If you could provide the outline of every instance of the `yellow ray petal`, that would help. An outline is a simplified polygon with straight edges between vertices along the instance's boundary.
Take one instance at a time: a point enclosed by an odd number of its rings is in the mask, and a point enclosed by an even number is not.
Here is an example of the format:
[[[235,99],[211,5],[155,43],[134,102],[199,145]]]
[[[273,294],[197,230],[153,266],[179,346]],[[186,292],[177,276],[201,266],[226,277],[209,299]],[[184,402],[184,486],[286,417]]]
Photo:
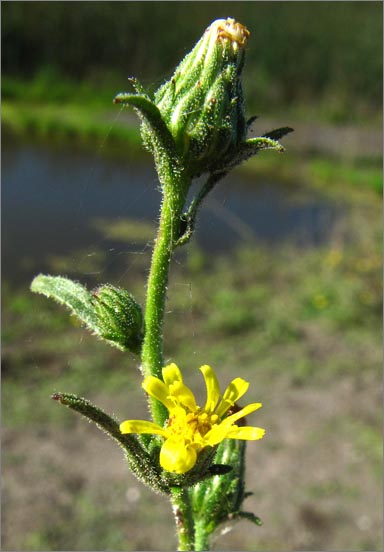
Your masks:
[[[265,430],[261,428],[248,426],[240,427],[233,426],[227,433],[227,438],[239,439],[244,440],[257,440],[262,438],[265,434]]]
[[[229,408],[234,405],[237,400],[238,400],[245,394],[249,387],[249,382],[248,382],[241,378],[235,378],[227,387],[224,393],[223,398],[216,411],[216,414],[221,418]]]
[[[147,433],[152,434],[157,434],[165,436],[167,432],[160,426],[152,422],[141,420],[126,420],[120,424],[120,432],[123,434],[128,434],[132,433],[139,434]]]
[[[263,405],[260,403],[254,403],[245,407],[238,412],[226,418],[219,424],[212,427],[207,433],[204,437],[207,442],[212,446],[219,443],[224,439],[228,437],[232,431],[239,429],[238,427],[233,425],[235,421],[260,408]]]
[[[225,439],[229,430],[228,426],[226,426],[222,424],[218,425],[215,425],[205,434],[204,439],[207,445],[214,446],[219,443]]]
[[[231,415],[224,419],[222,423],[231,425],[232,424],[241,418],[242,418],[262,407],[262,403],[253,403],[246,406],[237,412]]]
[[[207,398],[206,403],[204,409],[211,414],[214,410],[219,400],[220,396],[220,390],[218,381],[215,373],[211,367],[207,365],[200,366],[200,370],[203,374],[205,381],[207,393]]]
[[[165,384],[169,386],[170,385],[178,381],[182,383],[183,381],[181,372],[177,365],[175,363],[171,363],[162,369],[162,373]]]
[[[197,409],[196,401],[193,393],[188,386],[180,382],[176,382],[169,387],[170,392],[172,397],[174,397],[176,401],[182,405],[187,407],[191,411],[195,412]]]
[[[182,474],[192,469],[196,462],[197,456],[195,449],[191,445],[186,445],[184,440],[167,439],[161,448],[160,457],[160,464],[166,471]]]
[[[142,385],[143,389],[150,395],[160,401],[169,410],[174,407],[174,402],[171,400],[170,395],[169,387],[163,382],[157,378],[153,376],[149,376],[144,379]]]

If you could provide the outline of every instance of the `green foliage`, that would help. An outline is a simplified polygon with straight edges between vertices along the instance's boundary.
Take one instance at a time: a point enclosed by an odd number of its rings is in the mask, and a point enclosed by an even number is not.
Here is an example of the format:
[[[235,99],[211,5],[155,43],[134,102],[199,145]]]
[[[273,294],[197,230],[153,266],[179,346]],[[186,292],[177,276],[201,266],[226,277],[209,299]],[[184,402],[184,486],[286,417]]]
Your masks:
[[[139,116],[142,122],[142,136],[144,145],[150,150],[154,157],[160,182],[164,185],[171,180],[170,176],[173,172],[177,175],[188,173],[187,167],[182,165],[177,150],[174,140],[158,108],[152,100],[146,95],[121,93],[116,96],[114,100],[114,104],[120,104],[129,105],[135,109]]]
[[[308,167],[315,180],[326,183],[333,179],[337,182],[346,182],[351,186],[370,189],[382,195],[383,187],[383,181],[382,164],[381,159],[374,159],[358,160],[354,163],[347,163],[342,161],[339,163],[335,163],[327,159],[313,157],[308,163]]]
[[[29,136],[45,141],[71,142],[76,141],[84,147],[89,145],[93,146],[104,142],[107,135],[109,150],[115,152],[118,146],[120,153],[124,153],[125,156],[132,157],[142,153],[140,135],[137,129],[125,124],[115,124],[112,134],[110,119],[104,112],[97,111],[94,107],[74,105],[62,105],[58,106],[54,104],[37,105],[31,104],[2,102],[2,117],[3,129],[17,136]]]
[[[46,276],[41,274],[33,280],[31,287],[31,291],[42,294],[50,298],[54,298],[58,302],[70,308],[74,314],[92,330],[97,332],[97,317],[94,311],[91,300],[91,296],[84,286],[79,283],[75,282],[63,277]]]
[[[99,487],[95,492],[91,493],[80,485],[69,507],[64,501],[56,505],[55,512],[51,512],[49,526],[34,529],[27,534],[23,540],[23,549],[34,551],[61,549],[82,550],[89,548],[93,550],[101,549],[106,550],[110,549],[117,550],[133,550],[127,547],[127,538],[124,528],[127,517],[126,511],[117,511],[110,505],[110,494],[112,489],[114,496],[120,498],[122,494],[121,487],[116,485],[108,488],[108,490]]]

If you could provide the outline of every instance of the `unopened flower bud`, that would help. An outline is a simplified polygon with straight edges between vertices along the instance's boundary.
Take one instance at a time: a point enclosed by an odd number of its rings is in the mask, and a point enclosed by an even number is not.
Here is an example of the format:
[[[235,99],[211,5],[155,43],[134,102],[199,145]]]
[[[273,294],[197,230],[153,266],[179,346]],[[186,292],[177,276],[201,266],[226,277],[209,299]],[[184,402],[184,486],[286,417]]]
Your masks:
[[[240,79],[244,61],[244,48],[250,32],[243,26],[232,18],[215,20],[207,29],[198,43],[179,65],[171,79],[159,88],[155,95],[155,102],[176,143],[179,152],[191,168],[192,177],[205,172],[212,172],[227,159],[231,160],[236,153],[246,134],[246,124],[243,105],[243,93]]]
[[[92,291],[92,302],[95,313],[98,319],[100,335],[105,339],[112,342],[123,350],[128,349],[136,353],[142,341],[143,319],[142,310],[140,306],[130,294],[124,289],[115,287],[109,284],[105,284]]]

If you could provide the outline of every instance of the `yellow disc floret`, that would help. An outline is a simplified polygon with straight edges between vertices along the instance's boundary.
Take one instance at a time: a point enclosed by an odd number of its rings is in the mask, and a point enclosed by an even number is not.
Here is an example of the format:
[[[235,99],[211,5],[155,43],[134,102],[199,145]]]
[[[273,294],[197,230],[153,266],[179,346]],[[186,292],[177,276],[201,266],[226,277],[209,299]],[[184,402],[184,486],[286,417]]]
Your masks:
[[[211,31],[215,26],[217,29],[217,37],[220,39],[228,39],[236,43],[240,46],[244,46],[246,42],[250,35],[250,33],[246,27],[240,23],[236,22],[233,18],[227,18],[226,20],[222,19],[216,20],[211,26]]]

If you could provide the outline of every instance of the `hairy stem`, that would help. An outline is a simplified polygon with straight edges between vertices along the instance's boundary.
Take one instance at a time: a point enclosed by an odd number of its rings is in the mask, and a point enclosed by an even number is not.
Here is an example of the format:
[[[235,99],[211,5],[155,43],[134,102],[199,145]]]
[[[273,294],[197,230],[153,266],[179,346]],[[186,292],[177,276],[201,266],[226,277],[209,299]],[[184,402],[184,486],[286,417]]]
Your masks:
[[[190,183],[190,178],[183,173],[172,174],[170,166],[167,177],[163,179],[163,197],[158,232],[155,242],[147,285],[147,296],[145,316],[145,335],[142,350],[142,364],[144,376],[152,375],[161,379],[161,371],[164,366],[163,353],[163,324],[170,263],[179,233],[181,213],[184,206],[186,194]],[[166,408],[155,399],[150,398],[150,404],[153,420],[162,426],[167,416]]]
[[[199,192],[193,200],[190,205],[188,209],[182,216],[183,222],[187,225],[183,234],[178,240],[176,245],[178,246],[183,245],[188,242],[192,235],[194,230],[195,221],[198,210],[204,200],[208,194],[214,187],[217,182],[226,176],[226,171],[222,171],[214,174],[209,175],[208,179],[204,184]]]
[[[210,541],[211,533],[207,529],[205,520],[198,520],[195,525],[195,551],[205,551],[210,550]]]
[[[173,488],[171,500],[175,518],[178,541],[178,551],[191,551],[195,550],[194,541],[194,524],[190,499],[187,489],[179,488]]]

